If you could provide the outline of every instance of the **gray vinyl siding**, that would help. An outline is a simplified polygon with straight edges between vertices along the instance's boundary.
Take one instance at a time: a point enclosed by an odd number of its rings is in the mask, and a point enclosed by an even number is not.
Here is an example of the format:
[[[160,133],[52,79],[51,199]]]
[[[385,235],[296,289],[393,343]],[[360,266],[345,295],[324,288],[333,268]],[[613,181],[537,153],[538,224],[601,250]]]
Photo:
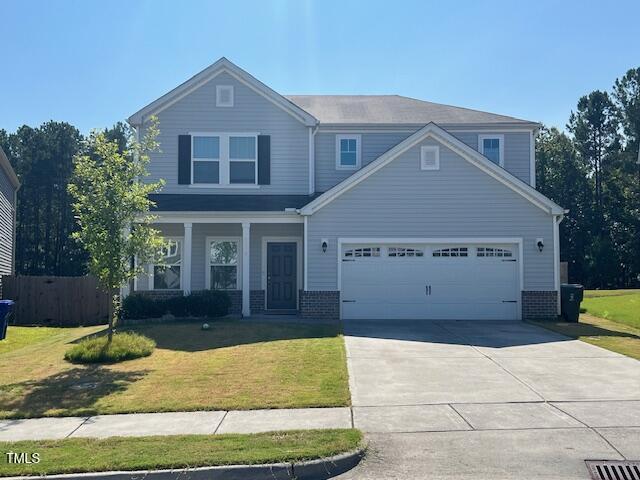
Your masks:
[[[14,235],[15,207],[14,200],[15,190],[2,168],[0,168],[0,276],[13,274],[13,252],[15,240]]]
[[[354,170],[336,170],[336,133],[332,133],[318,132],[315,137],[316,181],[316,191],[324,192],[347,178],[354,173]],[[362,146],[361,163],[362,167],[372,162],[382,154],[405,139],[414,132],[406,132],[388,133],[366,133],[361,135]]]
[[[419,146],[417,145],[308,218],[308,290],[337,290],[337,240],[341,237],[514,237],[523,238],[524,290],[554,290],[553,247],[553,218],[507,187],[445,147],[440,146],[440,171],[420,171]],[[330,240],[327,253],[322,253],[320,246],[322,237]],[[537,237],[544,237],[545,247],[541,254],[536,247]],[[435,144],[432,140],[423,144]]]
[[[478,139],[478,134],[489,134],[494,133],[504,135],[504,168],[518,178],[528,184],[530,184],[530,132],[500,132],[496,131],[468,132],[458,132],[452,129],[451,134],[475,150],[479,150]]]
[[[471,132],[450,130],[451,134],[475,150],[478,150],[478,133],[498,133],[504,135],[504,144],[505,169],[528,184],[530,183],[530,134],[526,132],[501,132],[493,131]],[[349,177],[354,170],[336,170],[336,138],[337,132],[317,132],[315,139],[316,169],[316,191],[324,192]],[[362,149],[362,167],[373,161],[388,150],[415,132],[406,130],[393,133],[361,133]]]
[[[193,291],[205,289],[206,247],[206,237],[231,237],[242,238],[242,229],[240,223],[230,224],[206,224],[194,223],[192,229],[192,264],[191,287]],[[303,224],[252,224],[250,230],[250,290],[262,290],[262,245],[263,237],[299,237],[302,241],[303,233]],[[184,237],[184,229],[182,224],[159,224],[154,227],[161,231],[162,235],[180,237]],[[149,285],[146,275],[138,278],[138,290],[147,290]],[[300,257],[299,262],[304,261]],[[240,284],[238,289],[242,289]]]
[[[309,190],[308,183],[308,148],[309,136],[308,129],[298,120],[253,90],[226,73],[223,73],[213,79],[174,103],[158,114],[160,134],[159,139],[161,152],[152,154],[149,169],[151,174],[149,179],[153,181],[162,178],[166,181],[162,193],[177,193],[198,194],[211,193],[234,194],[307,194]],[[258,133],[271,136],[271,184],[253,188],[197,188],[178,184],[178,136],[191,132],[211,132]],[[234,107],[215,107],[216,85],[234,85]]]

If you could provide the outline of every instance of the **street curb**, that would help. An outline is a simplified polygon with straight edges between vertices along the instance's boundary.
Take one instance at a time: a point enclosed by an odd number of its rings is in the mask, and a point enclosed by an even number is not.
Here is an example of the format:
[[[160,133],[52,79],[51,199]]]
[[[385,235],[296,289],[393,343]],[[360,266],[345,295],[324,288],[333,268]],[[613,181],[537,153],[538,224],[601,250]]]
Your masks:
[[[364,456],[365,447],[358,450],[316,460],[301,462],[254,465],[238,465],[159,470],[119,471],[33,476],[0,477],[1,480],[35,480],[39,479],[54,480],[130,480],[134,479],[157,480],[325,480],[345,472],[355,467]]]

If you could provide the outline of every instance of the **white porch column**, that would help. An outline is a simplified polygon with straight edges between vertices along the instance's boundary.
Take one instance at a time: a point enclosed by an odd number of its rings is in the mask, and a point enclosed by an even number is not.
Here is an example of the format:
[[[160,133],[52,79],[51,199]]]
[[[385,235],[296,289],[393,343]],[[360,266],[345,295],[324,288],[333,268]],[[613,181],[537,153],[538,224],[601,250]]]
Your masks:
[[[250,310],[250,222],[243,222],[242,225],[242,315],[247,318],[251,313]]]
[[[182,289],[185,295],[188,295],[191,291],[191,278],[192,256],[192,223],[188,222],[184,222],[184,235],[182,256],[183,254],[182,263],[182,278],[183,284]]]

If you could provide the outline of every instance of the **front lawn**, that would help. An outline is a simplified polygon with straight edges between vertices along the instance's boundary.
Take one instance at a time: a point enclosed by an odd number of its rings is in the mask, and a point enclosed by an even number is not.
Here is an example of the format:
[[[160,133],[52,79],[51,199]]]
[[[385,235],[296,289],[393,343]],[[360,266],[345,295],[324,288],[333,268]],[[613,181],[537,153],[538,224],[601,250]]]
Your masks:
[[[597,317],[587,314],[581,314],[579,323],[555,322],[531,322],[538,326],[549,329],[573,338],[640,360],[640,329],[602,318]]]
[[[626,325],[640,329],[640,290],[589,290],[585,292],[585,297],[581,305],[590,314],[594,316],[614,321]]]
[[[6,442],[0,442],[0,476],[39,475],[120,470],[177,469],[206,466],[276,463],[301,461],[331,456],[359,448],[362,443],[362,435],[357,429],[273,432],[254,434],[195,435],[140,437],[116,437],[104,439],[92,439],[72,438],[61,440]],[[5,452],[39,453],[40,462],[36,464],[8,464]]]
[[[0,418],[83,415],[144,412],[344,406],[350,403],[344,344],[338,328],[332,326],[237,322],[211,322],[211,330],[201,331],[199,323],[180,323],[144,326],[131,329],[155,340],[157,347],[150,356],[111,365],[74,365],[64,360],[64,354],[73,342],[105,327],[52,329],[45,335],[33,333],[41,329],[30,327],[9,327],[8,336],[15,348],[0,352]]]

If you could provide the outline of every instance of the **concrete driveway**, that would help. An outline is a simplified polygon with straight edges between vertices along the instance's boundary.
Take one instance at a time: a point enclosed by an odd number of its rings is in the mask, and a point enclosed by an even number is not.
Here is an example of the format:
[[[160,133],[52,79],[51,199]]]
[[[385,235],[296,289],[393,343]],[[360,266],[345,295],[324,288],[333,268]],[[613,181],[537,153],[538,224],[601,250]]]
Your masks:
[[[443,479],[535,479],[589,479],[584,459],[640,459],[640,362],[630,358],[520,322],[482,322],[358,321],[345,324],[345,333],[355,426],[365,431],[370,442],[370,454],[358,468],[340,477],[344,479],[416,478]]]

